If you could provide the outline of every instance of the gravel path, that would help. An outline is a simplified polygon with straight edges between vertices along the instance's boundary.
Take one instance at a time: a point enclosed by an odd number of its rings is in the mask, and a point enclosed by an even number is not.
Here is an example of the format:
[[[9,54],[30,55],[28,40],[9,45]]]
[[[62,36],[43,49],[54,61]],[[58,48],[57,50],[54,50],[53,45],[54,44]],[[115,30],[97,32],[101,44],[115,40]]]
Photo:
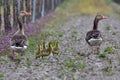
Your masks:
[[[36,60],[34,55],[29,54],[29,59],[32,63],[31,62],[31,66],[27,67],[26,64],[26,59],[24,59],[22,60],[17,68],[15,68],[16,66],[14,62],[2,63],[0,63],[0,73],[4,74],[5,77],[0,79],[1,80],[119,80],[120,76],[120,45],[119,47],[120,41],[120,28],[119,19],[111,18],[101,21],[100,21],[99,25],[99,29],[102,32],[104,40],[101,46],[101,53],[102,53],[106,54],[106,58],[103,59],[101,58],[96,54],[91,54],[88,59],[88,57],[86,57],[78,55],[78,53],[81,54],[86,54],[90,52],[89,48],[84,38],[85,38],[85,33],[92,28],[93,24],[94,17],[92,16],[81,16],[83,17],[78,16],[77,18],[72,18],[65,22],[63,26],[62,24],[60,27],[60,29],[56,30],[52,33],[52,37],[51,35],[48,40],[52,40],[52,39],[61,41],[60,42],[61,51],[61,55],[55,57],[55,56],[50,55],[49,57],[44,57],[46,58]],[[113,46],[115,51],[115,54],[109,54],[104,52],[104,49],[109,46]],[[58,57],[59,61],[57,61],[56,57],[57,59]],[[3,57],[6,58],[8,57]]]

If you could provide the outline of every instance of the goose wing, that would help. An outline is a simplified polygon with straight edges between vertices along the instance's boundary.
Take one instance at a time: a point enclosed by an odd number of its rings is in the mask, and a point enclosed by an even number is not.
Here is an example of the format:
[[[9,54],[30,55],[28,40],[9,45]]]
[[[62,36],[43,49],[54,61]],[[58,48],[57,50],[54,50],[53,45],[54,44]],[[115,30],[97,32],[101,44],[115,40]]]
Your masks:
[[[28,44],[27,37],[24,35],[14,35],[11,39],[11,46],[22,47],[29,45]]]

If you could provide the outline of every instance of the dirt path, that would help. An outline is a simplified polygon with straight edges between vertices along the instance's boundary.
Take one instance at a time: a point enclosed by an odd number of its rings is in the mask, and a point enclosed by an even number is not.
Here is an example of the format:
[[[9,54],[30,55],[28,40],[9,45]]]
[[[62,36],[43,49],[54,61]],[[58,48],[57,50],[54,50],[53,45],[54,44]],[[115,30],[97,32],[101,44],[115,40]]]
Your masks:
[[[99,29],[102,32],[104,40],[102,45],[101,46],[101,53],[107,54],[105,58],[100,58],[99,55],[95,54],[90,55],[90,57],[83,57],[78,55],[77,53],[82,53],[86,54],[86,53],[90,52],[89,48],[84,39],[85,37],[85,33],[92,28],[93,24],[93,21],[94,17],[92,16],[86,16],[80,17],[80,16],[76,18],[72,18],[65,22],[64,25],[62,25],[61,24],[60,29],[53,31],[47,40],[49,41],[55,39],[53,40],[58,40],[60,43],[61,51],[61,55],[58,57],[59,61],[57,61],[56,57],[55,57],[51,55],[48,57],[41,59],[35,60],[35,55],[33,55],[29,54],[28,56],[30,61],[27,61],[28,63],[27,62],[26,64],[26,59],[23,59],[19,65],[17,69],[15,69],[15,65],[16,66],[14,62],[2,63],[0,63],[0,73],[5,75],[4,76],[4,77],[0,79],[1,80],[119,80],[120,74],[120,53],[119,55],[120,49],[120,45],[119,47],[120,41],[119,42],[120,36],[120,26],[119,22],[120,20],[113,18],[110,17],[109,19],[102,21],[99,24]],[[109,54],[106,52],[103,51],[106,49],[104,48],[112,46],[115,51],[115,54]],[[27,67],[27,65],[31,64],[31,65]]]

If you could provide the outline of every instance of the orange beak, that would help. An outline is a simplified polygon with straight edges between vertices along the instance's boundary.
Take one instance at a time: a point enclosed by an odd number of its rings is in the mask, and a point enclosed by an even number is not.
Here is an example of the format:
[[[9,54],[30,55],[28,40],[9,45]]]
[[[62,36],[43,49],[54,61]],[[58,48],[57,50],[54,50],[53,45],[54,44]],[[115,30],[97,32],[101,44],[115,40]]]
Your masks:
[[[107,19],[109,17],[105,16],[102,16],[102,19]]]
[[[32,14],[29,12],[25,12],[26,17],[27,16],[30,16]]]

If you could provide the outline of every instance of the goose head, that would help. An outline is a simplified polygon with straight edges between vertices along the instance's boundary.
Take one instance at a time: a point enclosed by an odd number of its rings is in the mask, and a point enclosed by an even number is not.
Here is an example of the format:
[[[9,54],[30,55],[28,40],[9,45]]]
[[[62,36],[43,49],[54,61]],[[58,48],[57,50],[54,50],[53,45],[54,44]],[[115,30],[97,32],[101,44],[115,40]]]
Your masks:
[[[32,14],[30,12],[22,11],[21,11],[19,15],[22,16],[30,16]]]
[[[51,40],[48,44],[48,47],[51,51],[52,49],[52,44]]]
[[[102,15],[96,15],[95,20],[99,20],[97,21],[101,20],[106,19],[109,17]]]

